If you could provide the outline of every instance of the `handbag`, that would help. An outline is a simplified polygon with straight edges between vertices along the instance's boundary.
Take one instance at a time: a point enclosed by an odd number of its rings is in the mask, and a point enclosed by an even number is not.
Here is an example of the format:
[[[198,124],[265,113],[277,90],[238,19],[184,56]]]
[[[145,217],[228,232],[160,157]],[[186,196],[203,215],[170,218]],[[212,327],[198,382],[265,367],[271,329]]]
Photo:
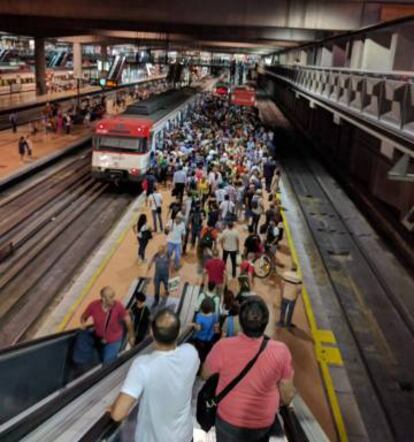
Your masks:
[[[212,375],[206,382],[198,394],[196,415],[197,421],[202,429],[207,433],[215,424],[216,414],[218,405],[230,392],[248,373],[256,362],[260,355],[265,349],[269,340],[269,338],[265,336],[259,350],[256,354],[236,377],[216,396],[216,390],[219,379],[219,374],[217,373]]]
[[[142,239],[146,241],[147,241],[151,240],[153,236],[151,231],[149,230],[144,230],[142,233]]]

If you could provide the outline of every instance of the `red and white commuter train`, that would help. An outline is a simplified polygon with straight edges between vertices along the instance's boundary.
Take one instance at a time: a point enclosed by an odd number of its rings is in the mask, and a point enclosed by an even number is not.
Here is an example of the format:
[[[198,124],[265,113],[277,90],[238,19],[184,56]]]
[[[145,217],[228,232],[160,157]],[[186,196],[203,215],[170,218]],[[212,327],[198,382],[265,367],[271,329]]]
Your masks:
[[[92,176],[99,179],[118,182],[139,182],[145,175],[152,164],[157,146],[161,146],[163,142],[164,132],[187,116],[189,112],[196,102],[198,97],[196,90],[187,88],[179,90],[166,92],[129,106],[123,114],[101,120],[97,125],[93,139],[92,170]]]
[[[242,106],[256,106],[256,92],[254,88],[249,86],[235,86],[232,90],[230,96],[230,100],[231,104]]]

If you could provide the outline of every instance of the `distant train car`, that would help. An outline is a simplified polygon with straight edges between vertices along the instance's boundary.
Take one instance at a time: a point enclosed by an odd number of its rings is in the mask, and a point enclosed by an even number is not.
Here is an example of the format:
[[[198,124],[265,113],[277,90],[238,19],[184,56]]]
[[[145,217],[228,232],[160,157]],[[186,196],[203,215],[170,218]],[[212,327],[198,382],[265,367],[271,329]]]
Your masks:
[[[233,88],[230,96],[230,100],[231,104],[235,105],[244,106],[256,106],[256,92],[254,88],[246,86],[238,86]]]
[[[218,82],[215,86],[213,90],[213,94],[217,96],[225,97],[229,97],[228,96],[230,92],[230,85],[226,83],[222,82]]]
[[[177,91],[169,91],[129,106],[123,114],[102,120],[97,124],[93,138],[92,175],[96,178],[108,181],[120,182],[140,182],[152,164],[157,146],[161,146],[163,142],[164,131],[185,118],[198,99],[195,90],[187,88]]]
[[[30,71],[16,70],[9,69],[7,70],[0,69],[0,94],[7,94],[11,92],[26,92],[35,91],[36,87],[34,73]],[[48,82],[52,82],[52,77],[54,83],[62,87],[74,84],[73,72],[68,70],[54,71],[47,70],[47,76]]]

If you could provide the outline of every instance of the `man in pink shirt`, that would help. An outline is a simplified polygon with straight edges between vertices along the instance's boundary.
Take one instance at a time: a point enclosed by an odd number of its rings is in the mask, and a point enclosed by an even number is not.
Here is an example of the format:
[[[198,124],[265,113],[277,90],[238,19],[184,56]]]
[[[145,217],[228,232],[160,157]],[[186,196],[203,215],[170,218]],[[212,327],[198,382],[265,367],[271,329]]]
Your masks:
[[[265,349],[249,372],[219,404],[216,419],[217,442],[269,442],[271,428],[279,408],[280,401],[286,404],[290,403],[295,393],[293,385],[293,370],[291,362],[291,355],[286,345],[278,341],[270,340]],[[239,316],[242,332],[237,336],[220,340],[213,348],[207,358],[202,371],[202,378],[207,379],[215,373],[219,373],[219,381],[216,393],[220,393],[243,369],[258,351],[264,338],[264,332],[269,320],[269,311],[264,301],[259,296],[252,296],[241,305]]]

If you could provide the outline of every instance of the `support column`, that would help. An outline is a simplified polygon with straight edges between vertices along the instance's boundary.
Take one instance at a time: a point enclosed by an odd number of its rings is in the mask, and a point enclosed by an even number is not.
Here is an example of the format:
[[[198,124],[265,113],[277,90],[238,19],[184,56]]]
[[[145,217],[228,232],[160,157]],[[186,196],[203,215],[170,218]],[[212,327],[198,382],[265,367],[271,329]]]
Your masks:
[[[35,54],[35,70],[36,92],[37,95],[44,95],[47,93],[46,82],[46,66],[45,51],[44,42],[45,44],[44,38],[35,38],[35,48],[34,46]]]
[[[82,47],[80,43],[73,43],[73,63],[74,77],[77,78],[82,78]]]
[[[393,70],[410,71],[414,70],[414,60],[412,56],[409,56],[409,54],[413,54],[414,46],[414,24],[408,24],[398,29],[395,36],[396,40],[396,48],[394,57],[393,62]]]

